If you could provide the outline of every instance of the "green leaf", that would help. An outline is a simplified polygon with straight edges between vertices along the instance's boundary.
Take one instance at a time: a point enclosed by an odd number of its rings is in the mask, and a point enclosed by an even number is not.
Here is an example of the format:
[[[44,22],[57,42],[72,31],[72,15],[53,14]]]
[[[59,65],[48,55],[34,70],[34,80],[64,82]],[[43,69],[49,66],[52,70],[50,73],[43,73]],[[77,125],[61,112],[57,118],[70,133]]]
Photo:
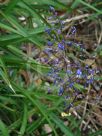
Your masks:
[[[17,34],[18,33],[24,37],[25,37],[29,36],[27,35],[27,31],[18,23],[17,19],[13,16],[7,15],[2,12],[1,13],[1,14],[12,26],[14,28],[17,30]]]
[[[45,119],[44,117],[42,118],[40,118],[32,123],[32,124],[29,125],[27,129],[27,134],[29,134],[33,132],[42,124]]]
[[[15,91],[12,86],[9,79],[8,74],[7,74],[5,66],[1,58],[0,59],[0,75],[1,75],[3,79],[11,89],[15,94]]]
[[[17,4],[20,0],[12,0],[14,1],[10,1],[6,9],[5,14],[10,14]]]
[[[71,8],[73,9],[77,7],[80,3],[80,1],[78,0],[76,0],[72,3]]]
[[[0,128],[2,135],[0,136],[9,136],[8,130],[4,123],[0,120]]]
[[[53,121],[61,130],[66,136],[74,136],[71,131],[68,127],[64,125],[63,121],[58,118],[55,114],[52,113],[48,116],[50,116],[51,120],[53,120]]]
[[[0,23],[0,28],[2,28],[9,31],[10,32],[11,32],[21,35],[18,31],[7,25],[6,24]]]
[[[27,112],[27,106],[25,102],[24,105],[24,113],[22,123],[19,134],[21,136],[23,136],[26,130],[27,122],[27,117],[28,113],[27,115],[28,110]]]
[[[61,2],[57,1],[59,0],[54,1],[56,0],[39,0],[41,1],[37,0],[33,1],[34,0],[29,0],[29,2],[30,5],[35,5],[36,2],[38,6],[39,5],[40,7],[40,5],[44,6],[45,4],[49,6],[54,6],[56,8],[63,10],[67,9],[67,6]],[[23,0],[26,2],[28,2],[27,0]],[[48,8],[49,8],[49,7],[48,6]]]
[[[83,85],[76,83],[74,85],[77,89],[81,91],[85,89]]]
[[[76,0],[78,1],[82,4],[86,6],[100,14],[102,14],[102,11],[100,10],[99,10],[93,6],[88,3],[87,3],[82,0]]]
[[[102,135],[102,130],[99,130],[93,133],[90,133],[89,136],[95,136]]]
[[[28,94],[25,90],[20,87],[18,87],[13,81],[12,83],[16,90],[21,92],[25,97],[26,95],[26,99],[27,97],[31,102],[32,104],[38,108],[41,113],[45,118],[48,122],[53,131],[54,131],[55,135],[56,136],[58,136],[56,130],[55,130],[52,122],[50,121],[48,113],[46,108],[40,101],[36,99],[31,97],[30,94]]]
[[[19,5],[19,6],[24,8],[31,13],[32,16],[40,21],[40,19],[48,26],[50,26],[44,18],[38,13],[36,13],[38,12],[33,9],[32,8],[31,6],[30,8],[28,4],[24,2],[20,2]]]

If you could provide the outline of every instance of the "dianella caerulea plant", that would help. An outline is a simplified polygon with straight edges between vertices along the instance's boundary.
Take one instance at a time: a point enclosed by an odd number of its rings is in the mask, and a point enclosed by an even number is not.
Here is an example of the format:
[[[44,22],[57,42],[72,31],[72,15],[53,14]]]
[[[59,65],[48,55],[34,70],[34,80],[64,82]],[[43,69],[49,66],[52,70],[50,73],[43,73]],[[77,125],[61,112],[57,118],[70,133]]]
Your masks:
[[[63,30],[64,30],[65,25],[64,21],[60,19],[54,7],[50,6],[50,11],[51,15],[48,19],[51,23],[51,27],[47,28],[46,29],[45,31],[47,35],[47,47],[44,48],[44,52],[48,55],[48,58],[45,58],[44,61],[51,66],[51,69],[47,75],[49,77],[53,79],[53,84],[58,87],[57,94],[65,99],[65,109],[69,110],[73,105],[74,107],[74,102],[77,101],[78,95],[82,93],[82,91],[86,90],[93,84],[94,80],[94,76],[96,73],[96,69],[94,69],[89,65],[85,64],[81,61],[81,57],[80,59],[72,59],[69,54],[69,48],[70,48],[72,52],[73,50],[79,53],[79,55],[84,53],[85,52],[85,48],[83,44],[75,42],[74,40],[69,40],[72,35],[74,37],[77,31],[77,29],[75,25],[71,26],[70,30],[69,32],[65,34]],[[47,90],[49,91],[50,90],[51,92],[51,88]]]

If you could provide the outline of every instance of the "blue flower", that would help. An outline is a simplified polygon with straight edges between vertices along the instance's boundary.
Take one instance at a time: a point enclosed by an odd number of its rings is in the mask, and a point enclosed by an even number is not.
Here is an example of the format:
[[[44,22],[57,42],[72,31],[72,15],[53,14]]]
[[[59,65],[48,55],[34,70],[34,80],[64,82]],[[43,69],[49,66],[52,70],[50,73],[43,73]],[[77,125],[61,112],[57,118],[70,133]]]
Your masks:
[[[57,14],[59,13],[55,12],[55,16],[59,15]]]
[[[66,111],[70,109],[72,106],[73,108],[73,103],[70,103],[65,110]]]
[[[88,73],[89,71],[89,75],[90,74],[94,75],[94,69],[89,69]]]
[[[84,67],[87,69],[90,67],[87,65]]]
[[[58,34],[61,34],[61,30],[59,28],[57,31]]]
[[[59,62],[59,59],[57,57],[56,60],[55,58],[53,62],[54,64],[54,65],[58,66],[56,64],[60,63]]]
[[[92,78],[91,76],[88,80],[87,78],[87,83],[89,84],[93,83],[94,79],[93,75]]]
[[[65,25],[64,21],[60,20],[59,23],[60,21],[61,28],[64,28],[64,23]]]
[[[70,75],[72,74],[72,71],[71,70],[67,70],[67,74]]]
[[[46,93],[50,94],[51,92],[51,88],[48,87],[48,92]]]
[[[70,96],[68,95],[64,97],[66,100],[70,99]]]
[[[82,75],[82,72],[79,68],[76,72],[76,76],[79,77],[83,76]]]
[[[72,46],[73,42],[69,41],[65,43],[68,44],[66,45]]]
[[[50,34],[51,32],[51,28],[46,28],[45,31],[46,33]]]
[[[50,10],[51,12],[55,12],[55,8],[52,6],[50,6]]]
[[[74,25],[71,29],[71,34],[75,34],[76,32],[76,27]]]
[[[61,86],[58,93],[60,96],[63,94],[64,90],[65,89]]]
[[[65,44],[65,40],[63,39],[62,38],[62,43]]]
[[[72,81],[69,85],[70,88],[73,88],[74,84]]]
[[[51,16],[47,19],[49,20],[53,19],[53,16]]]
[[[47,43],[48,46],[52,46],[53,44],[53,42],[49,41]]]
[[[58,43],[58,48],[62,50],[64,50],[64,45],[62,43]]]

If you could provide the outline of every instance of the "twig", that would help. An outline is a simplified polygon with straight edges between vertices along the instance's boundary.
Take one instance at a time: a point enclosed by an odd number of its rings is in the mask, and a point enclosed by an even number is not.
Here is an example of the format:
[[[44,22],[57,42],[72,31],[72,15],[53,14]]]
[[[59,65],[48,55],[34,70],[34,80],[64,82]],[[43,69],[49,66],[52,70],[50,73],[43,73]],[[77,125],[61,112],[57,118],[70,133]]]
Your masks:
[[[85,14],[77,16],[76,16],[69,19],[67,19],[64,21],[62,22],[66,23],[77,20],[87,17],[91,16],[89,15],[91,14]]]
[[[90,118],[89,118],[85,125],[83,129],[85,131],[90,121],[91,121]]]
[[[88,91],[85,104],[83,112],[83,117],[84,117],[86,113],[87,106],[88,102],[87,104],[89,98],[88,93],[89,95],[90,87],[92,86],[89,85]],[[82,124],[81,122],[80,128],[82,128]]]
[[[91,122],[96,130],[98,130],[98,129],[93,120],[89,115],[89,117]]]
[[[74,110],[71,112],[79,119],[81,119],[81,116]],[[92,132],[96,132],[95,131],[90,125],[87,125],[88,128],[92,130]],[[85,125],[86,125],[86,123],[83,119],[82,123]]]
[[[102,23],[101,25],[102,22],[100,20],[100,26],[101,30],[100,35],[98,39],[98,45],[99,45],[102,39]]]

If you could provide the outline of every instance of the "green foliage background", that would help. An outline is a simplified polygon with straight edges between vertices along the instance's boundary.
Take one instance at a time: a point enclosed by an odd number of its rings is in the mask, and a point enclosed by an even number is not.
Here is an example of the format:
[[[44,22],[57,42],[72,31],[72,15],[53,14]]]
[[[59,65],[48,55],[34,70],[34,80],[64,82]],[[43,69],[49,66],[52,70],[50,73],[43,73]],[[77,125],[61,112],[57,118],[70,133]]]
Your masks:
[[[102,14],[101,10],[97,8],[98,1],[94,1],[93,5],[91,5],[86,2],[82,0],[76,0],[70,3],[70,6],[67,6],[66,4],[56,0],[15,0],[10,0],[6,3],[0,3],[0,32],[1,30],[0,39],[0,136],[34,136],[38,135],[45,136],[50,135],[43,129],[45,124],[49,125],[52,131],[49,133],[55,136],[61,136],[65,133],[65,136],[81,136],[81,132],[79,128],[80,120],[78,121],[74,116],[62,117],[60,116],[63,111],[63,107],[61,107],[62,103],[63,103],[63,99],[58,96],[54,95],[48,95],[42,86],[41,88],[35,86],[34,84],[29,84],[31,85],[25,87],[23,82],[19,75],[19,70],[29,70],[33,73],[37,73],[43,75],[49,68],[39,63],[35,60],[22,51],[21,47],[24,43],[27,47],[29,43],[42,49],[44,48],[45,44],[44,37],[43,39],[45,28],[51,25],[47,23],[46,18],[44,17],[48,15],[49,5],[53,6],[58,10],[64,11],[70,13],[77,8],[78,5],[81,5],[82,10],[92,10],[92,15],[88,18],[93,20],[100,14]],[[24,16],[26,20],[26,24],[25,25],[17,18]],[[89,136],[94,135],[102,134],[102,130],[93,134],[90,132]],[[68,126],[64,125],[64,120],[68,121],[70,122]],[[33,24],[36,23],[37,27],[33,28]],[[32,122],[29,121],[31,117],[34,118]]]

